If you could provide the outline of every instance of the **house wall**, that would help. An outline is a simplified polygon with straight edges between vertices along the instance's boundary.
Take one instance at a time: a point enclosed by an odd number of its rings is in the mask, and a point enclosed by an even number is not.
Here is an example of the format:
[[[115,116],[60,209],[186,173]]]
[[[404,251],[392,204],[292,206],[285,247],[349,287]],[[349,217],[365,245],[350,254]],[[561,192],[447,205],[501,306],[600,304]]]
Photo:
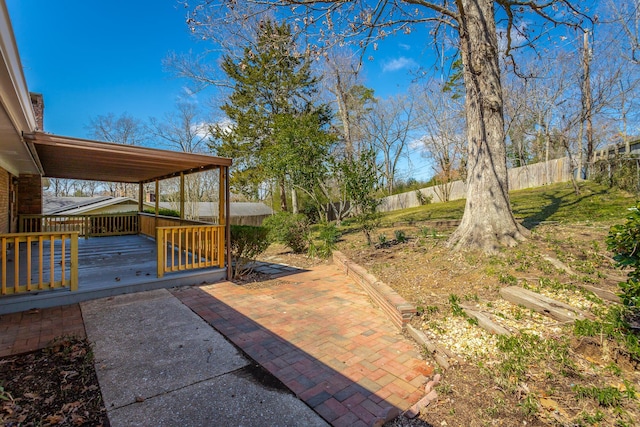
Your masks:
[[[105,207],[84,212],[83,214],[104,214],[117,213],[134,212],[138,212],[138,203],[133,203],[131,204],[122,204],[107,206]]]
[[[0,168],[0,233],[7,233],[11,232],[10,228],[9,219],[10,206],[9,201],[11,178],[10,174],[4,169]]]
[[[21,174],[18,179],[18,214],[35,214],[37,215],[42,214],[42,187],[40,175]]]

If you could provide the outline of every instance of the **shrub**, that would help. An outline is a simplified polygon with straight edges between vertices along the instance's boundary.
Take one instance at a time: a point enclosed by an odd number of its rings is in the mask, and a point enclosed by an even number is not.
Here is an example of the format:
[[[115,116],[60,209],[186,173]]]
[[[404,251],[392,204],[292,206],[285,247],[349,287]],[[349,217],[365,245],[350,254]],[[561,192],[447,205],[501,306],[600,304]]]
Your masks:
[[[640,252],[637,247],[640,245],[640,202],[638,202],[635,207],[629,209],[630,213],[625,224],[615,225],[611,227],[606,241],[608,249],[614,253],[614,259],[619,267],[630,267],[627,281],[620,283],[621,293],[619,294],[623,304],[628,308],[636,312],[640,309]]]
[[[321,224],[317,237],[321,244],[316,244],[312,242],[309,243],[309,249],[308,254],[313,257],[317,256],[324,259],[328,258],[336,247],[336,244],[340,236],[340,233],[335,225],[336,224]]]
[[[415,193],[418,201],[421,206],[423,206],[432,203],[433,199],[433,195],[426,195],[420,190],[416,190]]]
[[[637,158],[629,157],[623,155],[619,155],[614,158],[601,160],[594,163],[591,168],[591,177],[595,182],[627,191],[637,194],[640,190],[638,179],[638,169],[640,166]]]
[[[262,227],[239,225],[230,225],[231,239],[230,245],[232,261],[235,266],[234,271],[235,278],[247,273],[246,265],[251,262],[255,261],[256,257],[266,250],[269,245],[268,235],[269,231],[266,227]]]
[[[404,243],[408,240],[407,239],[405,232],[402,230],[395,230],[394,233],[396,242],[399,243]]]
[[[274,242],[278,242],[283,244],[292,249],[294,253],[302,253],[306,251],[308,247],[310,239],[310,223],[307,217],[302,214],[294,214],[286,212],[280,212],[267,218],[263,222],[263,226],[269,229],[269,239]]]

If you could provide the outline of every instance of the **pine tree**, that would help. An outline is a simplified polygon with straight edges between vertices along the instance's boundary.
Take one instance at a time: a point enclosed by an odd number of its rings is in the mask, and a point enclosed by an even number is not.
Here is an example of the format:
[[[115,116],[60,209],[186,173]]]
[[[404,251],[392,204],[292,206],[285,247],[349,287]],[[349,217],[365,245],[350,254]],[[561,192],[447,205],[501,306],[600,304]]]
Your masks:
[[[217,154],[234,158],[234,167],[231,183],[234,188],[246,192],[269,180],[275,180],[280,188],[281,210],[288,210],[285,190],[287,179],[297,185],[312,185],[326,158],[332,138],[326,131],[330,119],[329,108],[325,105],[314,105],[313,100],[317,90],[318,81],[311,73],[309,59],[299,52],[289,25],[264,21],[257,30],[257,40],[254,47],[246,47],[242,58],[237,61],[225,55],[221,67],[234,84],[233,91],[222,108],[233,125],[229,127],[219,125],[214,128],[214,135],[221,145],[217,149]]]

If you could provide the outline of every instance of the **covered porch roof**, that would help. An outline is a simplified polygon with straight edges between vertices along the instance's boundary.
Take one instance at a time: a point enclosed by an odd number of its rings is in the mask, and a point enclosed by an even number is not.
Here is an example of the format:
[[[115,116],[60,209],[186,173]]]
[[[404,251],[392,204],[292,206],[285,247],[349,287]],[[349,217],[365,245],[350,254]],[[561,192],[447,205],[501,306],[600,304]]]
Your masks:
[[[56,135],[40,132],[35,132],[22,135],[34,158],[39,162],[45,177],[132,183],[146,183],[192,173],[231,166],[231,159],[199,154],[180,152],[128,145],[109,143]]]

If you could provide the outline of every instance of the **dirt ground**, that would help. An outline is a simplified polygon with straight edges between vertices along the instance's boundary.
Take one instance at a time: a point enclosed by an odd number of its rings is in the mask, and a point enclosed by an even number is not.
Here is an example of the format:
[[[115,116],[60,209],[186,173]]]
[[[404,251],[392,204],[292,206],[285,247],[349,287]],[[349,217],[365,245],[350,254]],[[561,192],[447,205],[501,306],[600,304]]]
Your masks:
[[[609,225],[546,223],[534,228],[530,239],[517,247],[489,257],[478,253],[453,253],[444,245],[451,230],[436,229],[427,222],[376,230],[376,247],[367,247],[360,232],[352,232],[342,236],[337,248],[418,307],[419,313],[412,321],[413,326],[459,355],[459,362],[446,370],[439,369],[444,378],[437,389],[439,398],[412,421],[401,417],[388,424],[395,427],[418,426],[619,426],[634,425],[640,416],[636,390],[640,389],[639,365],[618,343],[603,337],[577,337],[571,324],[561,324],[523,308],[505,303],[498,293],[503,286],[524,286],[579,307],[599,320],[613,305],[581,290],[584,285],[615,291],[624,274],[615,268],[604,241]],[[107,426],[108,422],[93,368],[91,348],[85,341],[62,339],[42,351],[0,359],[0,423],[9,426]],[[514,340],[501,342],[454,312],[457,304],[474,305],[490,312],[514,333]],[[309,267],[326,261],[296,255],[279,245],[272,245],[259,259],[301,267]],[[254,276],[247,279],[248,286],[263,286],[264,277]],[[433,356],[425,352],[427,361]]]
[[[414,317],[412,324],[440,344],[452,349],[460,362],[443,372],[438,401],[424,410],[419,419],[408,421],[400,419],[389,424],[395,426],[423,425],[444,426],[586,425],[611,426],[633,425],[640,416],[635,390],[640,389],[638,366],[617,343],[606,339],[574,336],[572,324],[564,325],[524,308],[505,303],[498,293],[502,287],[516,285],[525,287],[573,305],[598,318],[612,305],[581,289],[585,284],[617,293],[617,283],[624,279],[624,273],[615,268],[605,243],[609,225],[547,223],[536,226],[527,242],[494,256],[470,252],[452,253],[444,244],[452,229],[437,229],[424,222],[375,230],[374,247],[368,247],[362,234],[355,231],[342,236],[337,248],[418,307],[419,315]],[[515,349],[505,357],[496,338],[454,313],[455,301],[489,310],[517,336],[534,337],[526,342],[515,341]],[[322,261],[291,253],[281,246],[273,245],[260,259],[305,267]],[[548,349],[549,354],[519,355],[517,348],[531,342],[543,347],[553,343],[565,343]],[[598,393],[613,397],[614,403],[597,397]],[[509,363],[515,363],[514,374],[508,371]]]

